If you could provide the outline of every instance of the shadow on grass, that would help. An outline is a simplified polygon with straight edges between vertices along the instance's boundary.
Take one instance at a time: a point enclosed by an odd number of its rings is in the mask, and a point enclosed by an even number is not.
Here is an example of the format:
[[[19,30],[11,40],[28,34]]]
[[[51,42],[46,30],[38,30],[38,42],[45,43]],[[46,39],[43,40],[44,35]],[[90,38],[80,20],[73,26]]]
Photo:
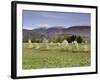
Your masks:
[[[78,53],[89,53],[91,51],[76,51],[64,50],[59,50],[62,52],[67,52]]]

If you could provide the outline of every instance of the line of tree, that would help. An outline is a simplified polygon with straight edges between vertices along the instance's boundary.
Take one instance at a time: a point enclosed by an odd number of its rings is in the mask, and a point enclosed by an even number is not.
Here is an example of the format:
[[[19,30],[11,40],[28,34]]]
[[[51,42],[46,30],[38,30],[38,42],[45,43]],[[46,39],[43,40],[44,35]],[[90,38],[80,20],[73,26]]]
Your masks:
[[[31,39],[32,42],[41,43],[43,40],[45,38],[50,42],[55,42],[53,43],[60,42],[60,43],[64,40],[66,40],[70,43],[74,41],[78,41],[76,42],[80,43],[84,42],[83,38],[81,36],[71,35],[71,36],[64,34],[66,35],[61,36],[57,35],[49,36],[51,37],[46,37],[38,38],[39,39],[32,37],[34,38],[28,38]],[[28,42],[28,39],[25,41],[23,42]]]
[[[74,41],[78,41],[76,42],[80,43],[84,42],[83,38],[80,36],[78,36],[74,35],[70,36],[64,35],[66,36],[58,37],[57,37],[55,42],[63,42],[61,41],[66,40],[70,43]]]

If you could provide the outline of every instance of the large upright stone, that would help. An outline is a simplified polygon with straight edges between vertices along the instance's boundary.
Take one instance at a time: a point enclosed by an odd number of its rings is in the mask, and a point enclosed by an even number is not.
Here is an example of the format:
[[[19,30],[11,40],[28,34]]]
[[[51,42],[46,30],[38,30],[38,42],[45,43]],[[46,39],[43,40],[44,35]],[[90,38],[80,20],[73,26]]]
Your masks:
[[[33,45],[30,39],[28,41],[28,48],[33,48]]]
[[[88,43],[86,40],[84,46],[84,51],[88,51],[89,48]]]
[[[39,43],[33,43],[35,49],[39,49],[40,48]]]
[[[55,44],[52,42],[49,43],[51,47],[53,45]]]
[[[66,50],[67,49],[69,44],[67,40],[64,40],[61,44],[62,49]]]
[[[42,44],[42,48],[47,49],[49,48],[48,40],[45,38],[44,37]]]
[[[71,48],[75,51],[78,51],[79,49],[79,43],[78,45],[77,41],[73,41],[72,44],[73,44],[73,48]]]
[[[58,46],[60,46],[62,44],[58,42],[57,45]]]

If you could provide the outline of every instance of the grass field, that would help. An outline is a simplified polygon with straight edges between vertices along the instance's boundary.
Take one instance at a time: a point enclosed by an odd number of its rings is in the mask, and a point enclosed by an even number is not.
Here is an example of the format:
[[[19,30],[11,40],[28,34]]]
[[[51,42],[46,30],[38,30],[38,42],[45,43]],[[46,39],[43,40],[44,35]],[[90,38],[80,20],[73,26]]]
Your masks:
[[[28,44],[29,43],[23,43],[23,56],[22,60],[23,58],[22,62],[23,61],[22,65],[23,69],[32,69],[47,68],[56,68],[71,67],[77,67],[86,66],[90,66],[91,60],[90,62],[91,55],[90,57],[90,53],[89,49],[88,51],[84,51],[80,48],[83,46],[84,45],[80,44],[80,47],[79,51],[66,51],[65,49],[65,51],[60,48],[60,47],[55,44],[49,47],[49,50],[45,50],[30,48],[32,49],[27,48]]]

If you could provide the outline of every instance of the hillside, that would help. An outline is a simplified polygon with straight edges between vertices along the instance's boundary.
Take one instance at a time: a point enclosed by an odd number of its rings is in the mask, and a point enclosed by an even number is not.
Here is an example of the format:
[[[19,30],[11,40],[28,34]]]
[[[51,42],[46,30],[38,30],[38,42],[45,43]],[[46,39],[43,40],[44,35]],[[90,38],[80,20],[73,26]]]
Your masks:
[[[62,26],[53,26],[55,27],[47,28],[39,28],[31,30],[23,29],[23,40],[24,42],[28,40],[29,39],[33,40],[34,42],[34,39],[38,41],[39,40],[41,40],[45,37],[49,39],[52,39],[56,36],[71,35],[81,35],[79,36],[83,37],[84,40],[90,41],[90,26],[72,26],[68,28],[66,28]]]

